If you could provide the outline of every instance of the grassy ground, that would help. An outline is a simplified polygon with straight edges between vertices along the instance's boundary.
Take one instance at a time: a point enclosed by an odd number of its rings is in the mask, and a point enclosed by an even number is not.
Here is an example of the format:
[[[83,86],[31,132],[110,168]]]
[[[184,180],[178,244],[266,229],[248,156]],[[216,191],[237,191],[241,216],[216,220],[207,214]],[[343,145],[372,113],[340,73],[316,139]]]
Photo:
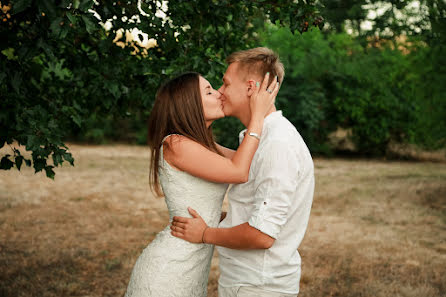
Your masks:
[[[76,167],[65,166],[57,170],[55,182],[41,174],[35,175],[29,167],[18,171],[0,172],[0,296],[122,296],[126,288],[132,267],[141,251],[167,223],[168,217],[163,200],[154,198],[148,187],[148,151],[145,147],[123,146],[86,146],[70,145],[76,160]],[[300,296],[446,296],[446,163],[369,161],[365,160],[315,159],[316,191],[309,227],[300,249],[303,261]],[[209,283],[209,296],[216,296],[216,281],[218,277],[217,255],[215,255]]]

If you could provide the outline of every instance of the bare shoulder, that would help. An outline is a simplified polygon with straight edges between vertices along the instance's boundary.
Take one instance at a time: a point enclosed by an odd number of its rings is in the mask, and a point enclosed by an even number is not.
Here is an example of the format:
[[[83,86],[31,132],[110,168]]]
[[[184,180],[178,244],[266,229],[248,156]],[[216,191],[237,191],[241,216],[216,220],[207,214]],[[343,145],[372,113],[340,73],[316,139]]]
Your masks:
[[[174,150],[184,142],[189,140],[188,138],[182,135],[176,134],[167,135],[164,141],[163,144],[165,150]]]
[[[216,183],[242,183],[247,181],[248,177],[249,167],[246,168],[246,172],[232,162],[232,160],[223,156],[218,153],[213,151],[200,143],[184,136],[177,135],[173,135],[166,138],[165,142],[163,147],[165,151],[164,158],[171,166],[177,169],[188,173],[193,176]]]
[[[163,146],[164,154],[164,158],[172,165],[178,167],[182,167],[182,164],[187,160],[192,161],[196,160],[200,160],[200,155],[210,152],[208,149],[201,144],[187,137],[180,135],[170,135],[164,142]]]
[[[167,154],[171,154],[176,155],[181,154],[188,150],[192,147],[193,148],[199,146],[203,147],[202,146],[202,145],[191,139],[182,135],[174,134],[167,137],[163,144],[163,148]]]
[[[190,150],[190,146],[195,146],[196,142],[182,135],[174,134],[167,136],[163,143],[163,154],[164,160],[168,162],[172,167],[178,170],[182,170],[181,165],[183,163],[182,160],[189,159],[191,156]]]

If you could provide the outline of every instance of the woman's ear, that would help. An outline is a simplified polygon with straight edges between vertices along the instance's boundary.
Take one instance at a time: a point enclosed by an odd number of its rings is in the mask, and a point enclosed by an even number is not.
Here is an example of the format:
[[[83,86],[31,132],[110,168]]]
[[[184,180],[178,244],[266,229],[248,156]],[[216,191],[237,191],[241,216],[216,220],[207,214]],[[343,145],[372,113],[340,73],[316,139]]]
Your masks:
[[[256,81],[254,80],[248,80],[247,83],[247,93],[248,97],[251,97],[256,88]]]

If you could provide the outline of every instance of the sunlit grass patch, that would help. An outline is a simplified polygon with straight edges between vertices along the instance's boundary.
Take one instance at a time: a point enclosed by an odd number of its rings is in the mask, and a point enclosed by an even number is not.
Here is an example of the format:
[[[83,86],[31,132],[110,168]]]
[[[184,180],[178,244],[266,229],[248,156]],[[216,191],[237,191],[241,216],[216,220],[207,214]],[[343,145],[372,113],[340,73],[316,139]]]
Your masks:
[[[167,224],[169,219],[164,200],[153,197],[148,187],[148,152],[146,148],[133,146],[88,146],[70,145],[74,155],[78,161],[75,167],[67,166],[59,167],[54,182],[25,168],[21,171],[0,172],[0,276],[0,296],[123,296],[134,264],[142,251]],[[444,182],[446,175],[446,164],[426,162],[387,162],[380,160],[315,159],[316,186],[314,201],[308,229],[299,251],[302,257],[301,297],[417,296],[444,296],[446,280],[446,190]],[[211,269],[208,287],[210,297],[217,297],[218,259],[215,253]]]

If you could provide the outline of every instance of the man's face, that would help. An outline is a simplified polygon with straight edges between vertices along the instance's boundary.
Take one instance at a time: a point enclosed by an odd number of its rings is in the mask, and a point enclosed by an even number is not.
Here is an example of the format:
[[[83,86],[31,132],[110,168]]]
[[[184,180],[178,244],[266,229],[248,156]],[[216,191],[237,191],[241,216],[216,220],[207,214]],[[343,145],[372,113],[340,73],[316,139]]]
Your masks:
[[[243,76],[238,72],[239,62],[234,62],[229,65],[224,75],[223,80],[223,84],[218,91],[222,94],[221,99],[223,103],[223,111],[226,116],[233,116],[238,117],[238,115],[248,110],[249,111],[248,84],[240,78]]]

